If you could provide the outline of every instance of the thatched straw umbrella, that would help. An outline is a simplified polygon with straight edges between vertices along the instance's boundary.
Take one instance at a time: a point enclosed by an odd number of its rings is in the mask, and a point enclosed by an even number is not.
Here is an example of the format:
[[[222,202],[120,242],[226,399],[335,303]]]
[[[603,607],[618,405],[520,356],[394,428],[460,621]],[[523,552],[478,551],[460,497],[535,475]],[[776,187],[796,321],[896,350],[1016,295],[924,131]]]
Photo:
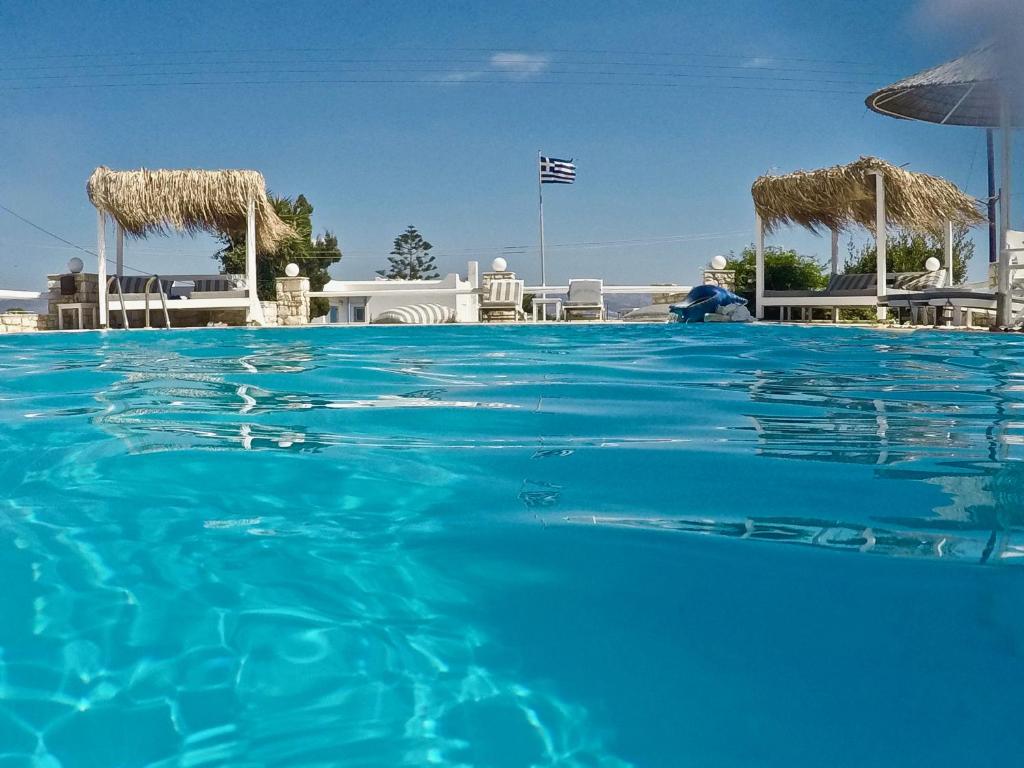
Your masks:
[[[886,274],[886,223],[917,232],[944,232],[946,241],[947,279],[952,275],[952,224],[973,225],[983,220],[977,208],[977,202],[945,179],[921,173],[911,172],[874,157],[862,157],[853,163],[811,171],[801,171],[784,175],[764,175],[755,180],[751,190],[757,216],[757,314],[763,317],[764,274],[763,253],[765,232],[772,232],[782,225],[797,224],[815,232],[827,227],[832,233],[832,273],[838,272],[838,233],[858,226],[875,232],[878,261],[877,288],[879,296],[885,296]],[[879,307],[879,318],[884,318],[884,307]]]
[[[865,102],[869,109],[891,117],[949,125],[987,127],[990,237],[990,263],[998,250],[997,291],[999,298],[998,320],[1003,324],[1010,324],[1008,252],[1003,247],[996,248],[994,199],[995,191],[992,129],[998,127],[1003,131],[1002,154],[1001,234],[999,241],[1005,246],[1010,217],[1011,157],[1011,132],[1013,127],[1024,124],[1024,83],[1019,60],[1019,44],[1007,40],[985,45],[959,58],[924,71],[878,90],[868,96]]]
[[[120,278],[123,271],[123,234],[141,238],[153,233],[164,234],[174,231],[190,233],[208,232],[218,236],[245,237],[247,254],[246,279],[250,301],[250,317],[262,323],[262,311],[255,288],[256,252],[272,252],[282,241],[295,236],[294,230],[279,218],[268,198],[264,178],[259,172],[248,170],[155,170],[115,171],[99,166],[88,179],[87,194],[98,211],[98,240],[101,325],[106,325],[106,306],[105,217],[110,216],[117,225],[117,273]]]

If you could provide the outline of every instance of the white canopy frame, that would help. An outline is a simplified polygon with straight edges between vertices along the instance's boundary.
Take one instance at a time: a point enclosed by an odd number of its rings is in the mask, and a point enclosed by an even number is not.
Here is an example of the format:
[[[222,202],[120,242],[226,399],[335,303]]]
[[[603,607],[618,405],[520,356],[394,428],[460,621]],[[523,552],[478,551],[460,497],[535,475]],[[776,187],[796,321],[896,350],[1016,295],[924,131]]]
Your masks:
[[[247,205],[245,246],[246,250],[245,284],[249,302],[246,319],[247,323],[254,323],[261,326],[266,324],[266,318],[258,296],[257,283],[256,248],[256,224],[255,201],[250,198]],[[108,283],[106,249],[106,215],[101,209],[97,209],[97,268],[99,300],[99,324],[101,328],[109,328],[108,307]],[[124,228],[115,220],[115,275],[119,280],[124,274]]]
[[[887,273],[887,224],[885,180],[884,173],[880,171],[870,171],[875,180],[875,199],[876,203],[874,237],[876,249],[876,318],[880,321],[887,320],[888,308],[881,303],[887,293],[886,279]],[[765,299],[765,229],[764,222],[760,215],[755,213],[755,268],[756,316],[758,320],[764,319]],[[946,270],[945,278],[947,286],[953,286],[953,222],[947,221],[943,228],[944,265]],[[838,275],[838,231],[831,229],[831,275]],[[833,298],[822,303],[822,305],[843,304]]]

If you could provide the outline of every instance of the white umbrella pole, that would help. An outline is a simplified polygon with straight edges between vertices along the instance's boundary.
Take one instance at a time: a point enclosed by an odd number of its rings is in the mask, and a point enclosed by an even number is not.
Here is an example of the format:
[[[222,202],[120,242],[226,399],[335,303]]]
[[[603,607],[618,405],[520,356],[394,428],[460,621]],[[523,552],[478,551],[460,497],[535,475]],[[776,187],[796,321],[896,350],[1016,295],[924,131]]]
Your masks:
[[[1011,204],[1012,158],[1011,148],[1012,132],[1008,99],[1004,97],[1001,104],[1000,119],[1002,138],[1002,188],[1000,194],[1000,205],[1001,211],[999,253],[997,276],[997,320],[999,325],[1009,325],[1012,321],[1012,303],[1010,293],[1009,254],[1006,241],[1007,232],[1010,228]]]

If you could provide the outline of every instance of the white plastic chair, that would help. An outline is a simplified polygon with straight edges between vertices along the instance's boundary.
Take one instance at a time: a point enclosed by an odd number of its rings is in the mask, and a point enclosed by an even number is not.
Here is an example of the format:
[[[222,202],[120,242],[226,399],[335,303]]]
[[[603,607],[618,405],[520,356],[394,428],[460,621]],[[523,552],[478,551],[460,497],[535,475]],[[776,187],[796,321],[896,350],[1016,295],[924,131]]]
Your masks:
[[[574,315],[585,316],[596,316],[596,319],[604,319],[605,309],[603,298],[603,281],[599,279],[574,279],[569,281],[567,300],[563,305],[563,314],[566,320],[571,320]]]

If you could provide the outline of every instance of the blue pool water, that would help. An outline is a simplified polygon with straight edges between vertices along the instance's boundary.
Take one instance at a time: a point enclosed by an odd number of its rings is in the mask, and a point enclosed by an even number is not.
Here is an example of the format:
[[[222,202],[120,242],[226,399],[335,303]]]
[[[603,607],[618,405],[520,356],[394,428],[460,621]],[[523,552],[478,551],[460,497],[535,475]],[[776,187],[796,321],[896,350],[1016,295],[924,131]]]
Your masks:
[[[0,344],[0,766],[229,766],[875,766],[1015,765],[1024,750],[1024,338],[1009,335],[875,332],[851,329],[665,325],[631,326],[232,330],[7,336]]]

